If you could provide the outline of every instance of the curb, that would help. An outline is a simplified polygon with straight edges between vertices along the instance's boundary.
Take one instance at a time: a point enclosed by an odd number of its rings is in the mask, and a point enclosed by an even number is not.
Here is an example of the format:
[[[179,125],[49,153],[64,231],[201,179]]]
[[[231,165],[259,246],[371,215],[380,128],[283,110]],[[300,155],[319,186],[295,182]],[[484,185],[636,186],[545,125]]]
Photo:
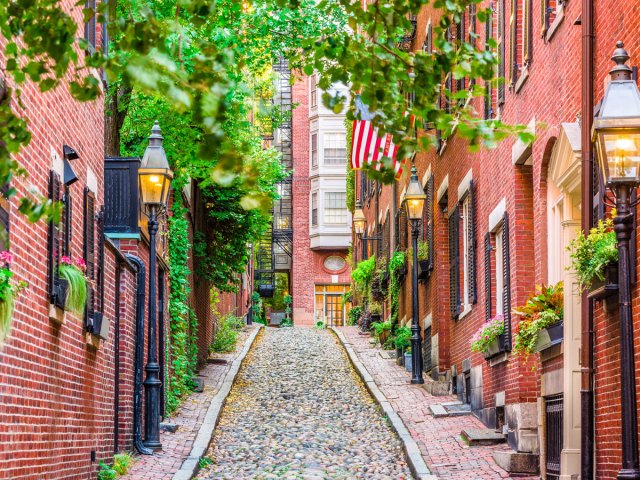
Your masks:
[[[391,423],[394,430],[402,442],[409,467],[412,473],[417,480],[437,480],[438,476],[432,475],[424,460],[417,444],[410,434],[404,422],[396,412],[386,397],[378,387],[373,378],[366,368],[358,358],[351,346],[344,337],[343,333],[337,330],[333,327],[328,327],[338,338],[343,347],[346,351],[351,362],[356,371],[361,378],[367,389],[387,416]]]
[[[258,326],[246,341],[243,349],[233,362],[230,369],[225,376],[220,389],[212,399],[202,424],[195,439],[191,450],[188,456],[183,462],[179,470],[173,475],[172,480],[190,480],[197,472],[199,468],[199,460],[207,451],[220,416],[221,411],[225,404],[226,399],[239,372],[241,366],[246,356],[254,343],[257,336],[262,330],[264,326]]]

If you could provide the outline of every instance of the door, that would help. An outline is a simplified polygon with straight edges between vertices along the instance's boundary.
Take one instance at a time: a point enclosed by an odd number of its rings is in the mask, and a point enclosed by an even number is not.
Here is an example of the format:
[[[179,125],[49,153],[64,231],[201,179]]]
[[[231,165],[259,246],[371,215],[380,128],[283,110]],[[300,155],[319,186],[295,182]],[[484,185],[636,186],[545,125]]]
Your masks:
[[[344,326],[344,311],[342,303],[342,296],[334,294],[327,294],[325,297],[325,309],[327,320],[328,326]]]

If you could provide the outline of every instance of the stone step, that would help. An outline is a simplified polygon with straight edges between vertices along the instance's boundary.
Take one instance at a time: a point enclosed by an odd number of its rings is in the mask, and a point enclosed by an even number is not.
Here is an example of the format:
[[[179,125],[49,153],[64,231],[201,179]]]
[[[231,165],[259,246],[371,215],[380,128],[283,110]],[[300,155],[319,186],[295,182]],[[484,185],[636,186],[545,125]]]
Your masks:
[[[463,439],[465,439],[470,446],[493,445],[503,443],[506,441],[506,437],[502,434],[492,429],[480,428],[466,428],[461,431]]]
[[[436,418],[448,417],[449,416],[449,412],[440,404],[430,404],[429,408],[433,417]]]

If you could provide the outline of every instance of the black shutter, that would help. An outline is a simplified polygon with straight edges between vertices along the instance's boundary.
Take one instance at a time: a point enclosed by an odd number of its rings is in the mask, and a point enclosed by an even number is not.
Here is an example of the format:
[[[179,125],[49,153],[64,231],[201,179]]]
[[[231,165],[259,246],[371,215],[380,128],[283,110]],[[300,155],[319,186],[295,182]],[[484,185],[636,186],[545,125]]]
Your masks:
[[[104,205],[97,216],[97,225],[98,245],[96,269],[96,279],[97,301],[96,310],[104,313],[104,295],[105,287],[104,283],[105,271],[104,261],[105,255],[104,219]]]
[[[502,300],[505,329],[504,333],[505,337],[505,348],[508,352],[511,350],[511,341],[512,337],[511,326],[511,302],[510,279],[510,262],[509,239],[509,229],[508,214],[506,211],[503,218],[502,239],[503,284]]]
[[[63,234],[61,251],[63,255],[71,257],[70,248],[72,237],[72,199],[68,185],[63,187],[62,210],[62,234]]]
[[[491,318],[492,310],[491,300],[492,286],[491,256],[492,247],[491,246],[491,234],[487,233],[485,236],[484,253],[484,262],[485,284],[485,319],[488,320]]]
[[[492,85],[490,81],[484,81],[485,88],[484,105],[484,119],[488,119],[492,118],[493,114],[493,96]],[[485,24],[485,40],[486,50],[490,49],[489,43],[489,39],[493,39],[493,11],[487,20]]]
[[[9,185],[7,182],[0,190],[0,250],[9,250],[10,214],[10,204],[7,196],[9,189]]]
[[[383,228],[384,232],[383,234],[384,242],[384,250],[386,259],[388,260],[390,259],[391,245],[391,229],[390,212],[387,212]]]
[[[57,268],[58,262],[61,255],[60,238],[60,225],[50,220],[48,227],[48,282],[49,294],[51,298],[51,302],[55,304],[55,299],[57,292],[56,286]],[[61,193],[61,183],[60,178],[57,173],[51,170],[49,181],[49,199],[54,202],[59,202]]]
[[[84,211],[83,254],[86,265],[86,275],[88,279],[87,290],[87,303],[85,311],[85,324],[88,330],[97,333],[93,328],[94,326],[93,321],[96,309],[96,303],[94,286],[95,272],[95,195],[87,188],[84,189]]]
[[[469,197],[468,216],[467,246],[468,270],[469,294],[468,302],[472,304],[477,303],[476,260],[476,245],[475,222],[475,182],[472,180],[470,184],[468,193]]]
[[[460,22],[456,23],[456,49],[460,49],[465,39],[465,31],[466,11],[461,13]],[[465,89],[465,76],[456,81],[456,91],[461,91]],[[458,102],[459,106],[464,104],[464,99],[459,99]]]
[[[426,186],[426,199],[423,218],[423,225],[424,241],[426,241],[428,249],[428,264],[429,270],[433,270],[434,258],[434,179],[433,174],[428,179]]]
[[[93,15],[85,25],[85,39],[89,45],[89,51],[94,52],[96,45],[96,0],[87,0],[85,3],[85,9],[93,9]]]
[[[505,85],[506,81],[505,76],[505,58],[506,54],[505,39],[505,18],[504,14],[505,6],[505,0],[498,0],[498,15],[497,24],[499,41],[498,50],[499,61],[498,62],[498,82],[497,101],[498,105],[503,105],[505,102]]]
[[[598,221],[605,219],[605,207],[603,195],[606,192],[602,176],[599,171],[599,167],[594,164],[593,173],[593,195],[594,193],[593,202],[593,226],[597,225]]]
[[[449,224],[449,251],[450,273],[450,310],[452,319],[456,320],[460,312],[459,270],[459,208],[457,205],[451,213],[448,220]]]
[[[423,360],[424,370],[427,371],[431,370],[433,368],[431,358],[432,346],[432,342],[431,335],[432,327],[430,326],[424,330],[424,339],[423,356]]]

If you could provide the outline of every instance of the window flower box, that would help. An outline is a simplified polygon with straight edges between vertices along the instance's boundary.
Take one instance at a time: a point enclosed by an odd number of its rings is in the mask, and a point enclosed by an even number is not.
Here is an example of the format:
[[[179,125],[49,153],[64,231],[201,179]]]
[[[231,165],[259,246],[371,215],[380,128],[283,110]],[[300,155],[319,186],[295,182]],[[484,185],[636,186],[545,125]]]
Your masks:
[[[563,322],[561,321],[557,323],[541,330],[538,334],[536,345],[534,349],[536,352],[540,352],[559,344],[563,342]]]
[[[404,281],[407,275],[407,268],[406,261],[397,271],[397,277],[398,283],[402,284]]]
[[[483,353],[484,359],[489,360],[502,353],[506,352],[505,343],[505,337],[503,333],[497,337],[488,345],[486,349]]]
[[[418,263],[418,278],[424,280],[425,280],[429,277],[430,271],[430,262],[427,260],[419,260]]]
[[[272,298],[274,294],[275,288],[275,286],[270,284],[260,284],[262,285],[258,285],[258,292],[262,298]]]
[[[616,261],[608,265],[604,270],[604,279],[602,280],[597,278],[593,281],[588,297],[597,300],[602,300],[610,297],[618,293],[618,265]]]

